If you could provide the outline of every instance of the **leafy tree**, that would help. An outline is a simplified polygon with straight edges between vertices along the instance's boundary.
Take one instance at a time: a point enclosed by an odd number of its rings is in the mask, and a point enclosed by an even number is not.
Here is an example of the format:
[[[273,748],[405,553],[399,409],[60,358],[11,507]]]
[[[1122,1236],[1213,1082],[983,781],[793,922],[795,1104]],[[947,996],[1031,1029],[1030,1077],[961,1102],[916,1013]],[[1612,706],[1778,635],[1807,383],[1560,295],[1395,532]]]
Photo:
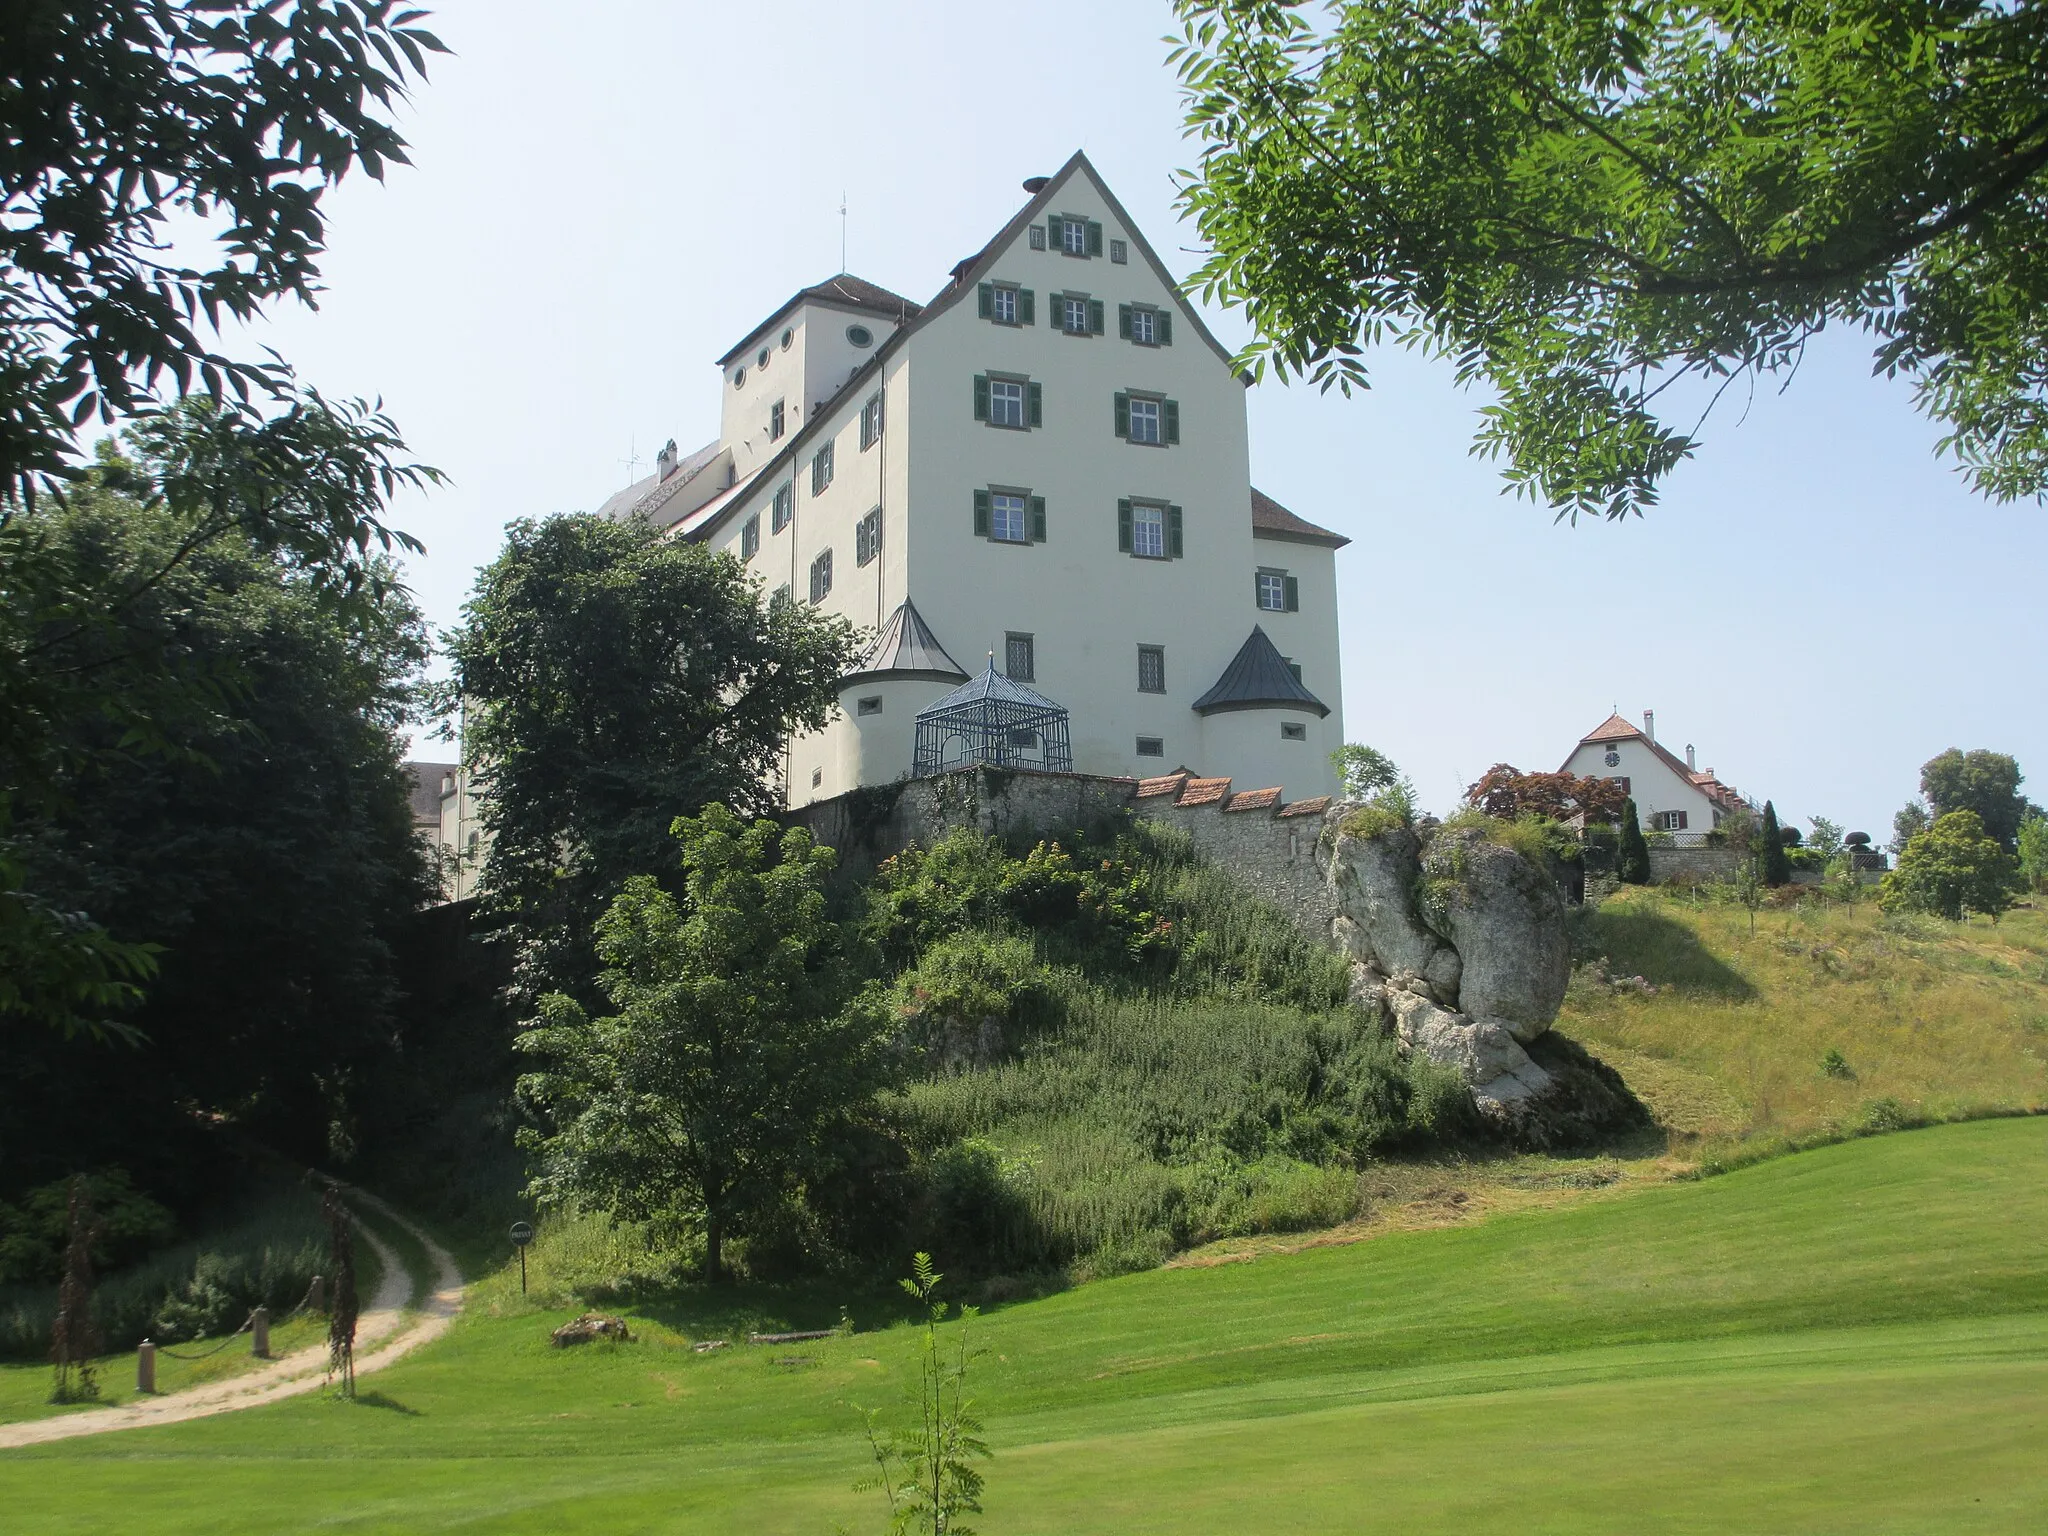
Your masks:
[[[1392,759],[1371,746],[1358,743],[1347,743],[1332,754],[1332,762],[1340,782],[1342,796],[1348,800],[1366,801],[1390,789],[1405,788],[1412,799],[1413,790]]]
[[[2018,871],[2029,889],[2037,893],[2048,891],[2048,818],[2037,810],[2022,823],[2017,839]]]
[[[1952,747],[1922,765],[1920,790],[1936,819],[1954,810],[1968,809],[1977,812],[1986,832],[2009,852],[2013,850],[2018,831],[2031,806],[2018,790],[2024,779],[2013,756],[1980,749],[1966,753]]]
[[[592,1203],[629,1219],[677,1219],[703,1232],[709,1278],[723,1278],[725,1241],[792,1196],[805,1176],[830,1162],[836,1139],[886,1078],[879,1011],[854,992],[841,931],[825,914],[824,883],[835,856],[806,833],[763,819],[750,824],[716,803],[699,816],[675,821],[685,876],[680,900],[648,875],[631,878],[598,924],[599,987],[616,1012],[593,1020],[574,999],[555,992],[542,1001],[540,1022],[519,1037],[518,1048],[546,1064],[520,1080],[520,1091],[548,1125],[521,1135],[540,1162],[530,1192],[548,1203]]]
[[[1767,885],[1774,887],[1788,883],[1791,876],[1790,863],[1777,819],[1773,802],[1766,800],[1755,852],[1761,877]]]
[[[1466,790],[1466,803],[1492,816],[1510,820],[1529,813],[1562,822],[1583,814],[1590,821],[1617,820],[1628,797],[1617,780],[1576,776],[1569,773],[1524,773],[1508,763],[1497,764]]]
[[[1640,826],[1636,805],[1632,798],[1625,798],[1620,824],[1620,836],[1616,873],[1624,883],[1644,885],[1649,883],[1651,875],[1648,845]]]
[[[1925,831],[1914,837],[1880,885],[1879,902],[1887,910],[1920,911],[1959,921],[1970,911],[1997,917],[2012,904],[2012,867],[2010,857],[1986,831],[1976,811],[1964,809],[1943,814]]]
[[[1811,831],[1805,837],[1805,845],[1820,855],[1823,861],[1831,860],[1842,850],[1844,834],[1842,826],[1820,816],[1810,816]]]
[[[1916,799],[1907,802],[1895,815],[1893,825],[1894,833],[1888,848],[1895,858],[1902,855],[1912,840],[1931,825],[1933,818],[1923,801]]]
[[[488,850],[480,883],[493,918],[521,948],[522,988],[531,996],[555,989],[586,997],[593,966],[587,945],[594,921],[630,877],[672,865],[670,824],[717,801],[762,814],[779,805],[774,784],[788,737],[823,725],[836,707],[836,684],[857,659],[856,634],[847,622],[802,604],[763,605],[739,562],[693,543],[665,538],[642,522],[571,514],[512,524],[505,550],[483,573],[450,645],[455,672],[441,703],[465,712],[464,752],[478,786]]]
[[[1349,388],[1368,382],[1361,344],[1396,341],[1454,357],[1460,378],[1490,387],[1478,450],[1505,459],[1509,483],[1569,514],[1624,515],[1655,502],[1660,480],[1695,449],[1699,423],[1672,424],[1673,409],[1704,418],[1730,385],[1795,371],[1809,339],[1828,326],[1858,326],[1874,334],[1878,369],[1908,378],[1974,487],[1993,498],[2040,497],[2048,481],[2048,272],[2035,255],[2048,189],[2048,64],[2038,0],[1842,0],[1821,4],[1698,5],[1672,0],[1335,0],[1325,15],[1282,0],[1176,0],[1183,31],[1173,55],[1187,94],[1187,126],[1204,148],[1180,198],[1213,253],[1194,279],[1208,296],[1245,307],[1255,334],[1242,362]]]

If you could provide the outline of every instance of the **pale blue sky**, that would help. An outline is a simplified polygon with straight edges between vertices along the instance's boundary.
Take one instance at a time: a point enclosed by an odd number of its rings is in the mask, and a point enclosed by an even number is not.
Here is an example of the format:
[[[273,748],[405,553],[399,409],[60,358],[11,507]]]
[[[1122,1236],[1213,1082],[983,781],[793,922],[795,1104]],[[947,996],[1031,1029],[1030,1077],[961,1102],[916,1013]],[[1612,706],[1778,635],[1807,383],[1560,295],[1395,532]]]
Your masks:
[[[719,6],[639,0],[448,0],[431,23],[455,51],[403,114],[416,165],[335,193],[323,309],[279,315],[256,332],[329,393],[381,394],[421,456],[450,472],[453,485],[398,509],[429,549],[410,576],[432,620],[447,626],[510,518],[593,507],[671,435],[688,451],[717,433],[718,356],[793,290],[838,270],[844,189],[850,269],[921,302],[1024,201],[1019,184],[1083,147],[1173,269],[1192,270],[1194,233],[1174,219],[1169,174],[1191,158],[1162,39],[1171,19],[1163,3],[1042,1],[1027,10],[928,3]],[[1816,349],[1789,393],[1724,410],[1650,516],[1621,525],[1553,526],[1548,510],[1504,497],[1492,469],[1468,456],[1477,403],[1438,365],[1382,354],[1373,392],[1350,400],[1269,384],[1250,393],[1254,481],[1290,508],[1355,540],[1339,557],[1348,735],[1390,751],[1438,810],[1495,760],[1549,770],[1612,708],[1657,710],[1659,738],[1795,819],[1823,813],[1884,837],[1924,758],[1949,745],[2014,751],[2048,801],[2048,730],[2042,705],[2048,513],[1977,500],[1930,451],[1938,432],[1913,412],[1905,388],[1868,378],[1868,342],[1844,333]],[[1244,339],[1234,315],[1209,314],[1228,344]]]

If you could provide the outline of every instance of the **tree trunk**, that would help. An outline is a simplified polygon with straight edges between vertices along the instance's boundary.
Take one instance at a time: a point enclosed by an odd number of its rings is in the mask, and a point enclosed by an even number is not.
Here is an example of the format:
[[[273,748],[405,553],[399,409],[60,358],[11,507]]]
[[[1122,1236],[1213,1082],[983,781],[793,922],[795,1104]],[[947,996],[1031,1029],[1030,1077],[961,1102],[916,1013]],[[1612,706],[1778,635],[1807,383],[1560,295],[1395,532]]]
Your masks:
[[[725,1278],[722,1260],[722,1249],[724,1222],[717,1213],[707,1213],[706,1232],[707,1243],[706,1272],[708,1281],[713,1284],[722,1284]]]

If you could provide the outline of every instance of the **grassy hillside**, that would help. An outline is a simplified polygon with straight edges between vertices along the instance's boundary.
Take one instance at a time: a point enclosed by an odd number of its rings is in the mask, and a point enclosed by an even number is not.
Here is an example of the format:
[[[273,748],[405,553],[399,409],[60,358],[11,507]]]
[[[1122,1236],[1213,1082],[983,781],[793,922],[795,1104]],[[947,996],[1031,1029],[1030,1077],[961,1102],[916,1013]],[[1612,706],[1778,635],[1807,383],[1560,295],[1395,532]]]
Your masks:
[[[1539,1531],[2003,1531],[2048,1522],[2048,1471],[2037,1438],[2048,1404],[2048,1284],[2037,1237],[2048,1217],[2048,1120],[2003,1120],[1859,1140],[1710,1179],[1591,1197],[1579,1206],[1210,1269],[1160,1269],[1005,1308],[982,1321],[978,1392],[995,1449],[983,1532],[1516,1528]],[[46,1532],[347,1530],[627,1531],[880,1529],[873,1498],[849,1491],[862,1466],[852,1400],[893,1409],[913,1368],[913,1334],[901,1326],[808,1344],[693,1354],[683,1341],[729,1320],[732,1299],[684,1292],[637,1312],[644,1342],[570,1354],[545,1346],[555,1314],[521,1310],[513,1277],[498,1275],[449,1339],[378,1377],[362,1406],[302,1401],[235,1417],[0,1455],[0,1500],[24,1527]]]
[[[2048,911],[2019,908],[1998,923],[1883,916],[1870,901],[1847,907],[1809,895],[1792,908],[1768,908],[1755,917],[1732,903],[1701,900],[1682,890],[1628,889],[1589,914],[1579,942],[1592,963],[1580,966],[1557,1027],[1618,1069],[1674,1136],[1674,1151],[1689,1157],[1724,1157],[1741,1142],[1763,1144],[1856,1124],[1888,1100],[1910,1117],[1946,1119],[1992,1110],[2048,1107]],[[1639,976],[1657,989],[1653,994],[1611,980]]]

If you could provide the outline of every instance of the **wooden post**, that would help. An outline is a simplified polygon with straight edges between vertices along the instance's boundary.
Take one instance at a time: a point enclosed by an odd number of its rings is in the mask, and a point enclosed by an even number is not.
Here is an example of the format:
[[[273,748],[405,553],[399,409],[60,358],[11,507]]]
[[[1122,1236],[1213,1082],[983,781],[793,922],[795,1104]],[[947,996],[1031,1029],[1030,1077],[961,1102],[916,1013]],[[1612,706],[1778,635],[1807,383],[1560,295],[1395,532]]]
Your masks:
[[[139,1344],[136,1369],[136,1389],[138,1393],[154,1394],[156,1390],[156,1347],[152,1341],[145,1339]]]
[[[326,1309],[323,1277],[316,1275],[312,1277],[305,1304],[306,1310],[314,1312],[324,1312]]]
[[[267,1307],[257,1306],[252,1315],[252,1354],[258,1358],[270,1358],[269,1334],[270,1328],[270,1319]]]

